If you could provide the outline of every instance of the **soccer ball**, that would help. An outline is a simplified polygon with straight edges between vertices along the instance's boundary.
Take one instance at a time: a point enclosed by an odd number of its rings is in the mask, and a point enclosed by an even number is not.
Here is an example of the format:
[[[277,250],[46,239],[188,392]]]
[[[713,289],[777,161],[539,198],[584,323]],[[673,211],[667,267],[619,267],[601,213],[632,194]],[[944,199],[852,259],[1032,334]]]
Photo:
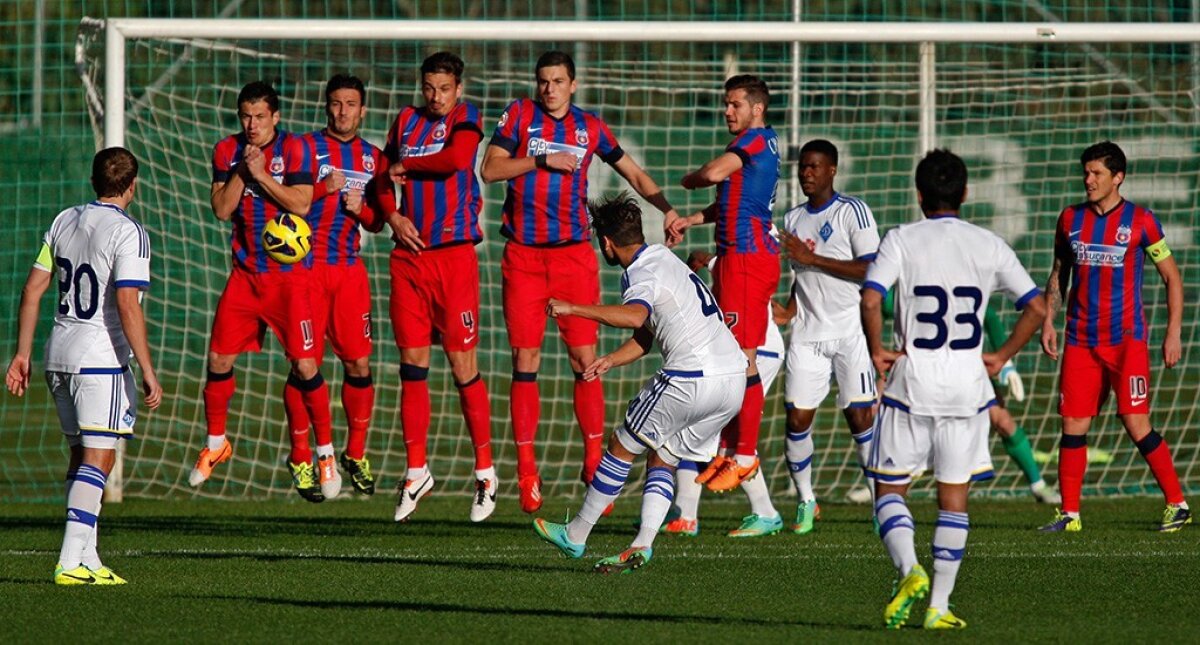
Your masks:
[[[311,251],[311,229],[304,218],[292,214],[284,213],[267,222],[262,234],[262,243],[268,255],[277,262],[288,265],[298,263],[308,256]]]

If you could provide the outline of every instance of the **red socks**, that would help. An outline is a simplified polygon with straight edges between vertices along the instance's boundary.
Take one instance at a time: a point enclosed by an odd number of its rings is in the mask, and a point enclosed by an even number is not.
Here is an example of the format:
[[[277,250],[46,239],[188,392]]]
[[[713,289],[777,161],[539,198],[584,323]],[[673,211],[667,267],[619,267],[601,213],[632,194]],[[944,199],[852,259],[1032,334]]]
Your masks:
[[[520,372],[514,371],[512,376],[511,395],[511,414],[513,434],[517,449],[517,466],[518,478],[537,474],[536,455],[534,441],[540,417],[540,397],[536,372]]]
[[[1173,460],[1166,442],[1157,431],[1152,429],[1142,440],[1136,442],[1137,447],[1149,466],[1168,504],[1178,504],[1185,501]]]
[[[602,381],[598,378],[588,381],[583,380],[581,373],[576,373],[574,387],[574,412],[580,427],[584,443],[583,479],[589,483],[603,455],[604,450],[603,441],[605,425],[605,404]]]
[[[310,416],[305,405],[303,393],[298,384],[302,382],[298,378],[290,374],[285,384],[283,395],[291,448],[289,460],[293,464],[308,463],[312,460],[311,447],[309,443],[309,433],[311,422]]]
[[[342,403],[346,416],[348,431],[346,454],[353,459],[362,459],[365,452],[366,435],[372,415],[375,396],[372,377],[368,375],[364,377],[354,377],[346,374],[343,382],[342,393]]]
[[[406,450],[407,466],[411,469],[426,467],[427,462],[427,438],[431,415],[431,405],[427,381],[429,368],[402,363],[400,370],[402,384],[401,399],[401,420]]]
[[[1069,435],[1063,434],[1060,439],[1058,476],[1060,490],[1062,498],[1062,512],[1067,513],[1078,513],[1080,509],[1080,500],[1083,481],[1087,465],[1087,444],[1085,435]]]
[[[759,432],[764,406],[764,392],[760,376],[756,374],[748,377],[744,398],[741,409],[736,419],[737,432],[736,455],[757,456],[757,447]]]
[[[465,384],[457,384],[462,412],[471,436],[474,451],[476,471],[492,467],[490,402],[485,384],[479,373]]]
[[[221,373],[208,372],[206,382],[203,389],[203,395],[208,436],[218,436],[226,434],[226,429],[229,405],[236,388],[236,382],[233,371]]]

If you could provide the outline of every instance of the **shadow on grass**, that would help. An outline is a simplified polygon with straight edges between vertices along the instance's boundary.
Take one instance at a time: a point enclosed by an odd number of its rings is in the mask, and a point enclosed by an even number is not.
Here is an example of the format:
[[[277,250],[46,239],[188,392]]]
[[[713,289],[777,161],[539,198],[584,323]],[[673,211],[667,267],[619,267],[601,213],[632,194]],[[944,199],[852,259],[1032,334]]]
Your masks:
[[[532,608],[488,607],[461,604],[368,600],[362,601],[306,600],[244,596],[197,595],[188,596],[181,595],[176,597],[197,600],[220,601],[313,609],[348,610],[388,610],[453,614],[466,614],[512,616],[525,616],[535,618],[559,618],[704,625],[756,627],[803,627],[861,632],[880,631],[878,627],[859,624],[843,624],[796,620],[776,620],[745,617],[678,614],[659,614],[624,612],[601,612],[575,611],[558,607]]]
[[[167,551],[149,553],[174,559],[197,560],[225,560],[244,559],[267,563],[276,562],[330,562],[356,564],[391,564],[455,569],[469,571],[494,571],[528,573],[534,572],[559,573],[577,571],[577,567],[571,565],[564,560],[564,564],[557,566],[518,561],[510,563],[480,560],[440,560],[434,557],[415,557],[399,555],[360,555],[314,554],[292,555],[284,553],[258,553],[209,551],[203,552],[178,552]],[[485,558],[487,554],[481,554],[480,558]]]

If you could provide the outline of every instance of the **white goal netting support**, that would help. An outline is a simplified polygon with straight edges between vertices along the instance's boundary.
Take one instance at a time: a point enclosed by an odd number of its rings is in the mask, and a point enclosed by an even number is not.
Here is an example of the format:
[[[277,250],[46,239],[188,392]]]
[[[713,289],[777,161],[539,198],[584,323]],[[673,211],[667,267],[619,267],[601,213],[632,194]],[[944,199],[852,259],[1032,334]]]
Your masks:
[[[144,163],[136,211],[154,239],[153,288],[146,300],[153,347],[168,394],[162,409],[146,416],[123,458],[123,494],[142,496],[192,495],[186,476],[205,433],[201,395],[211,314],[228,273],[228,225],[213,218],[209,208],[211,146],[238,128],[234,102],[243,83],[263,78],[275,84],[283,97],[282,128],[303,133],[323,126],[323,84],[333,73],[351,72],[368,81],[366,136],[378,145],[399,108],[420,101],[417,67],[425,55],[446,48],[466,59],[465,98],[481,107],[488,136],[509,100],[532,95],[533,63],[542,51],[588,45],[578,71],[584,108],[598,112],[683,213],[711,202],[712,193],[678,189],[679,177],[720,153],[729,138],[721,118],[721,85],[731,72],[763,76],[773,89],[769,120],[785,142],[827,137],[841,149],[837,188],[870,203],[883,229],[918,216],[911,172],[923,150],[946,146],[966,157],[972,178],[965,216],[1007,238],[1039,283],[1048,269],[1054,221],[1062,206],[1082,200],[1077,157],[1087,144],[1110,138],[1123,146],[1132,161],[1124,193],[1158,213],[1184,272],[1189,310],[1194,314],[1200,268],[1196,253],[1198,94],[1197,31],[1193,26],[1148,24],[1018,24],[390,21],[112,19],[86,22],[80,31],[80,73],[90,97],[98,143],[128,146]],[[283,463],[287,441],[280,395],[287,366],[271,343],[266,353],[239,358],[230,427],[236,455],[195,495],[226,498],[262,497],[291,491]],[[512,485],[514,458],[508,419],[509,355],[500,308],[499,186],[488,186],[483,216],[481,365],[492,395],[494,440],[502,482]],[[373,366],[379,395],[367,451],[385,488],[404,476],[404,450],[399,421],[399,362],[387,316],[387,238],[373,236],[364,243],[378,322]],[[541,375],[543,408],[538,454],[550,495],[578,492],[579,440],[571,405],[571,371],[555,335],[549,332]],[[1154,369],[1154,422],[1172,444],[1186,488],[1200,489],[1200,445],[1195,428],[1200,377],[1194,358],[1199,328],[1190,314],[1184,332],[1185,362],[1174,370]],[[436,354],[431,378],[434,418],[430,433],[430,464],[444,489],[467,491],[471,484],[471,449],[446,364]],[[1059,431],[1055,411],[1057,368],[1031,345],[1017,360],[1030,397],[1009,406],[1039,451],[1053,453]],[[1097,422],[1092,443],[1111,453],[1111,461],[1090,468],[1087,484],[1092,493],[1135,494],[1152,490],[1155,482],[1113,419]],[[840,494],[859,481],[847,431],[831,397],[816,417],[816,481],[820,495]],[[782,444],[784,430],[780,380],[768,397],[761,448],[774,490],[790,490]],[[658,364],[652,356],[606,380],[609,425],[618,424],[628,399]],[[979,489],[996,496],[1025,490],[1025,483],[996,440],[993,452],[999,476]],[[1166,322],[1165,294],[1150,270],[1145,299],[1155,347]],[[804,198],[794,189],[795,149],[787,153],[776,216]],[[620,178],[599,163],[590,178],[593,195],[623,188]],[[602,280],[606,302],[618,298],[618,273],[605,267]],[[324,368],[336,404],[342,369],[328,356]],[[711,232],[696,230],[683,245],[687,250],[711,247]],[[624,338],[611,329],[602,333],[601,350],[610,350]],[[333,410],[340,444],[341,408]],[[658,236],[657,220],[650,220],[647,233]]]

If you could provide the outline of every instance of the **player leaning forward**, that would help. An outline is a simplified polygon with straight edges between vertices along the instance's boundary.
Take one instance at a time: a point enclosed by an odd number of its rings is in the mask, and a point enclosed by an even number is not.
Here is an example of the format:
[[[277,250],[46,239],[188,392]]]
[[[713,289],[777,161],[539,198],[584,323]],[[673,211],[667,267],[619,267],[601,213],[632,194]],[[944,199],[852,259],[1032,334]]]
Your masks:
[[[32,347],[40,300],[56,276],[59,284],[58,305],[53,326],[45,348],[46,379],[71,453],[67,473],[67,518],[62,548],[53,579],[59,585],[120,584],[127,582],[102,564],[97,552],[97,525],[106,480],[115,462],[117,441],[133,437],[138,392],[128,365],[131,351],[141,370],[147,407],[157,409],[163,394],[152,365],[141,301],[141,292],[149,287],[150,243],[144,228],[126,213],[137,186],[138,163],[132,154],[122,148],[108,148],[94,155],[92,181],[98,200],[60,212],[44,237],[42,248],[26,281],[20,307],[17,350],[8,367],[6,381],[9,391],[21,397],[28,388]]]
[[[932,538],[933,578],[931,601],[924,620],[925,628],[962,628],[967,624],[949,612],[949,598],[965,549],[968,531],[967,497],[971,476],[990,471],[988,408],[996,402],[989,374],[996,374],[1041,325],[1046,313],[1043,297],[1011,249],[997,235],[959,219],[958,210],[967,193],[967,170],[962,160],[945,149],[928,153],[916,169],[916,188],[925,220],[897,227],[885,236],[865,278],[861,304],[862,320],[875,368],[888,375],[867,468],[876,481],[876,514],[880,536],[901,578],[883,616],[889,629],[904,625],[914,602],[930,590],[929,576],[918,563],[913,543],[914,521],[904,500],[914,472],[931,465],[937,482],[939,513]],[[1023,311],[1010,336],[994,354],[982,354],[984,306],[993,290],[1003,290]],[[896,285],[896,332],[902,343],[897,352],[883,348],[881,302],[891,286]]]
[[[653,542],[672,504],[675,468],[681,460],[708,461],[716,455],[721,430],[740,409],[746,380],[746,359],[736,339],[723,322],[721,312],[707,286],[664,245],[645,245],[638,203],[623,194],[590,207],[597,238],[607,263],[624,267],[622,305],[596,305],[549,300],[548,312],[554,317],[571,315],[634,331],[633,337],[613,352],[589,364],[583,378],[596,378],[614,367],[626,365],[646,354],[656,340],[662,353],[662,366],[629,404],[623,424],[614,432],[578,513],[568,524],[555,524],[539,518],[533,523],[538,534],[572,558],[582,557],[588,536],[606,507],[620,494],[636,456],[648,453],[639,532],[628,550],[598,561],[595,568],[601,572],[634,570],[651,560]]]
[[[1150,210],[1125,200],[1120,193],[1126,170],[1126,156],[1116,144],[1107,141],[1088,147],[1080,157],[1088,201],[1063,209],[1056,228],[1053,264],[1047,287],[1052,315],[1066,299],[1065,347],[1061,359],[1060,402],[1062,429],[1059,451],[1059,478],[1063,507],[1054,520],[1040,529],[1045,532],[1078,531],[1083,527],[1079,516],[1081,492],[1087,461],[1086,433],[1111,389],[1117,396],[1117,415],[1151,470],[1164,495],[1167,504],[1158,530],[1173,533],[1192,520],[1167,443],[1150,423],[1148,329],[1145,323],[1141,297],[1144,258],[1149,255],[1166,286],[1168,318],[1162,353],[1165,365],[1172,368],[1180,359],[1184,293],[1180,274],[1156,216]],[[1058,361],[1058,337],[1053,318],[1048,317],[1041,334],[1045,354]]]

